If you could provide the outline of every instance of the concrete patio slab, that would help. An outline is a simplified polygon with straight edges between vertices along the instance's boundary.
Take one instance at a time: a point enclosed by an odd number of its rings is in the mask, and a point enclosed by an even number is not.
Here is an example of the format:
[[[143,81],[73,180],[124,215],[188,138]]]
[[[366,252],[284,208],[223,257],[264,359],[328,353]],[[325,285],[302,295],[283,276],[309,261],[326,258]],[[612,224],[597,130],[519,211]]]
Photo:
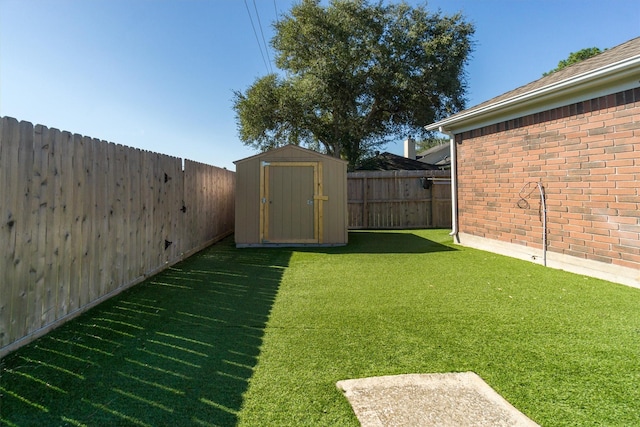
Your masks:
[[[362,426],[367,427],[433,426],[445,427],[478,426],[505,426],[529,427],[538,425],[519,411],[497,393],[476,374],[472,372],[459,373],[429,374],[413,374],[344,380],[337,383],[337,387],[344,392]]]

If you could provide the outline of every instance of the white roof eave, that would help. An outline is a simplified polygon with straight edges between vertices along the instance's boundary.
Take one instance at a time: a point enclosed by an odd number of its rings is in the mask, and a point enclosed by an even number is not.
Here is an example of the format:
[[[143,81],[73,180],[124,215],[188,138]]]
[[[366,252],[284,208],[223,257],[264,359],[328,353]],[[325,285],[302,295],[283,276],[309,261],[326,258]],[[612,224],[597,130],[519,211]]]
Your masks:
[[[640,78],[640,56],[635,56],[616,63],[557,82],[490,104],[478,109],[473,109],[425,126],[425,130],[449,132],[467,130],[485,125],[489,122],[494,123],[507,116],[512,116],[514,112],[522,112],[528,110],[533,110],[538,106],[544,105],[548,108],[542,108],[538,111],[549,109],[548,105],[560,99],[570,99],[578,97],[582,94],[594,93],[604,87],[614,87],[625,83],[634,87],[638,87]],[[518,114],[514,116],[521,116],[524,114]]]

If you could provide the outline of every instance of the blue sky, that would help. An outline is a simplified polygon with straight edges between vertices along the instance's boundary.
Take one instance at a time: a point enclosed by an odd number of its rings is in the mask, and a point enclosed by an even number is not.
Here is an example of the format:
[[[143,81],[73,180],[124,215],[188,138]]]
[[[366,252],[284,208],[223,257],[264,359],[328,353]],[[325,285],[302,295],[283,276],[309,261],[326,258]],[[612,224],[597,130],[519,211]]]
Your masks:
[[[233,90],[244,90],[268,71],[267,57],[273,62],[274,52],[261,50],[252,27],[248,7],[261,44],[263,34],[268,43],[273,33],[271,23],[294,4],[294,0],[124,0],[0,0],[0,116],[8,116],[117,143],[234,169],[233,161],[257,153],[239,142],[232,100]],[[469,107],[539,78],[572,52],[588,47],[610,48],[640,35],[640,0],[432,0],[427,3],[430,10],[440,9],[445,14],[460,12],[476,26],[475,50],[467,68]],[[402,154],[402,141],[387,145],[386,151]]]

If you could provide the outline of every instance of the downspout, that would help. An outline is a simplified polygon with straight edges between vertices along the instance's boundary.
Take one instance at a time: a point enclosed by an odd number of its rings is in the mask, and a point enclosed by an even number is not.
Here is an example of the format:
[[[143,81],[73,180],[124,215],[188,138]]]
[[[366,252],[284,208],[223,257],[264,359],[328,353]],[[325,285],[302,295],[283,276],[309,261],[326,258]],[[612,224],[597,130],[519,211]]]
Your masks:
[[[439,128],[439,132],[448,136],[450,140],[451,175],[451,180],[452,224],[452,230],[449,235],[454,237],[455,241],[459,244],[458,231],[458,209],[457,186],[457,148],[455,142],[455,138],[454,134],[450,133],[441,126]]]

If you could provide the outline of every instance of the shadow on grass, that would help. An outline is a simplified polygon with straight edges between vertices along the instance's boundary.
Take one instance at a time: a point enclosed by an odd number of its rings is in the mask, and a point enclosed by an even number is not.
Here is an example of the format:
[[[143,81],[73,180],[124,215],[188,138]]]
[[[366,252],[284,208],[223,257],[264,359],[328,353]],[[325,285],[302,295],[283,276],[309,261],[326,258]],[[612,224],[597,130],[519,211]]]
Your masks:
[[[157,426],[166,425],[234,425],[259,354],[264,329],[282,277],[291,255],[290,251],[278,249],[235,250],[232,239],[226,239],[97,307],[44,337],[4,358],[0,363],[0,424],[23,426],[28,425],[123,425]]]
[[[447,246],[419,236],[408,230],[407,232],[398,232],[381,230],[379,231],[349,231],[349,242],[347,246],[332,247],[306,248],[302,251],[328,253],[333,254],[354,253],[371,254],[398,253],[396,254],[408,253],[428,253],[433,252],[456,251],[453,247]]]

